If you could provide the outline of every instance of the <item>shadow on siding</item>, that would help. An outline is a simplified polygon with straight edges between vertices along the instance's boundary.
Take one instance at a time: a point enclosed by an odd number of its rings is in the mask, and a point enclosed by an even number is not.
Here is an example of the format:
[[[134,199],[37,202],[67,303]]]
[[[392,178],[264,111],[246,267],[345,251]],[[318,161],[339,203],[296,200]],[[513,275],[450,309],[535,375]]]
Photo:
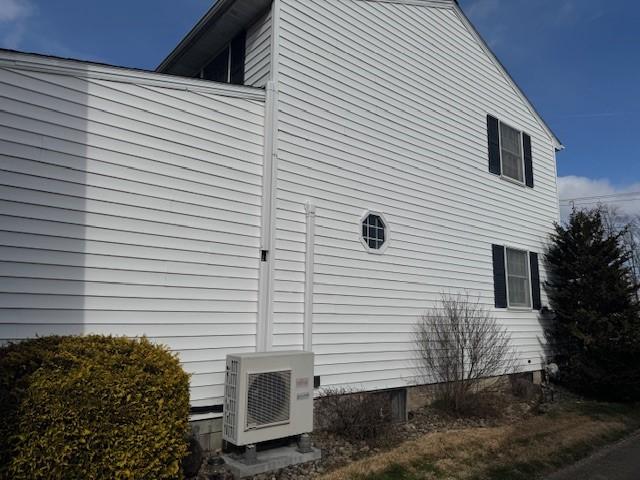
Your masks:
[[[2,208],[0,219],[0,339],[4,342],[49,335],[75,335],[85,333],[87,228],[87,152],[89,108],[88,84],[86,80],[34,71],[0,68],[0,95],[2,99],[0,110],[0,201]]]

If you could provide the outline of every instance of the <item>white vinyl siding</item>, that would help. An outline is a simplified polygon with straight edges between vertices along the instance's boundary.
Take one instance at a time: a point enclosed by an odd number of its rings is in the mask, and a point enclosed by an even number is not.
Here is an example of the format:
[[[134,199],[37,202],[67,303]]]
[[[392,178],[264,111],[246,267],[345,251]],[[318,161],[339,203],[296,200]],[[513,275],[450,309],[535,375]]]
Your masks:
[[[311,201],[316,207],[313,315],[313,350],[316,355],[316,374],[322,375],[322,385],[345,385],[369,388],[393,388],[415,383],[413,329],[417,318],[445,292],[466,289],[479,296],[487,308],[494,309],[491,244],[510,244],[528,251],[539,251],[558,216],[553,142],[515,89],[483,49],[449,2],[441,2],[441,9],[408,2],[382,2],[342,0],[281,0],[279,59],[279,112],[277,234],[274,329],[275,349],[303,348],[305,225],[304,202]],[[536,154],[536,191],[518,188],[509,182],[495,182],[486,168],[487,149],[486,112],[494,112],[511,125],[531,133]],[[499,323],[509,327],[522,369],[540,369],[542,327],[532,311],[494,311]],[[383,212],[392,230],[393,240],[383,255],[372,255],[362,248],[360,219],[367,210]]]
[[[134,337],[145,335],[178,353],[186,370],[190,373],[192,406],[220,405],[223,395],[226,354],[253,350],[255,345],[261,215],[264,101],[220,95],[204,82],[195,81],[194,87],[167,88],[173,77],[130,72],[142,80],[116,81],[129,71],[100,67],[100,74],[52,74],[30,69],[0,68],[0,178],[0,342],[13,341],[35,336],[96,333]],[[89,68],[84,64],[56,61],[57,70],[79,68]],[[261,91],[238,86],[254,96]]]
[[[249,28],[247,32],[246,41],[245,74],[245,84],[257,87],[264,87],[269,79],[271,66],[271,49],[272,33],[271,12],[269,11]]]
[[[531,308],[531,281],[529,268],[529,257],[528,252],[507,248],[505,248],[506,261],[505,265],[508,297],[508,303],[509,307],[522,308]]]

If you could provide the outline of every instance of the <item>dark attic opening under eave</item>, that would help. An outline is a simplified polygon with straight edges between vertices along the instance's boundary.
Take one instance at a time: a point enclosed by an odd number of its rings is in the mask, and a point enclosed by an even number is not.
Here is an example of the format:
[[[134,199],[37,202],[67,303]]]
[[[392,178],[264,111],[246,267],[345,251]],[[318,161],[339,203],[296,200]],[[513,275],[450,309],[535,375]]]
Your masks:
[[[273,0],[218,0],[214,5],[157,68],[156,72],[187,77],[192,77],[238,34],[249,27],[262,15],[267,11]]]

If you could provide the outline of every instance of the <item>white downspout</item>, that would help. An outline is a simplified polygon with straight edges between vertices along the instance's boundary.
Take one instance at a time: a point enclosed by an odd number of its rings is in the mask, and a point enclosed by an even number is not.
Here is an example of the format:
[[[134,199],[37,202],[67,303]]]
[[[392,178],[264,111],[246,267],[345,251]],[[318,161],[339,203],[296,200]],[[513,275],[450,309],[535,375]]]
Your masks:
[[[256,330],[256,350],[262,352],[271,350],[273,343],[273,292],[275,272],[274,265],[276,232],[275,231],[278,166],[278,98],[279,30],[280,0],[274,0],[272,4],[271,25],[271,49],[270,78],[266,86],[265,113],[265,136],[264,151],[261,244],[261,257],[259,273],[258,314]]]
[[[304,309],[303,347],[305,351],[312,352],[313,350],[312,338],[313,330],[313,312],[314,278],[315,228],[316,209],[314,205],[309,202],[305,203],[306,217],[306,240],[305,263]]]
[[[274,198],[274,184],[277,165],[274,160],[274,130],[273,126],[275,121],[276,95],[273,82],[269,81],[266,87],[265,110],[265,125],[263,179],[262,215],[260,264],[259,271],[259,284],[258,315],[256,331],[256,350],[262,352],[270,350],[271,340],[271,299],[272,295],[271,276],[273,257],[272,247],[273,241]]]

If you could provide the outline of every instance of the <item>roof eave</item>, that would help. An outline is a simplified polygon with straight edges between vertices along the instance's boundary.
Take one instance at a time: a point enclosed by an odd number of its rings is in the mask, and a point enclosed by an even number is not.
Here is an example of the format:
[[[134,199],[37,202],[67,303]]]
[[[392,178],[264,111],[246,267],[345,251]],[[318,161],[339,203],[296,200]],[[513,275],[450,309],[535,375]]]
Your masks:
[[[204,56],[211,57],[217,53],[213,47],[223,47],[222,43],[230,41],[234,33],[238,33],[242,28],[246,28],[268,9],[272,0],[218,0],[161,63],[156,69],[157,72],[181,75],[187,75],[194,72],[185,72],[192,69],[194,60],[205,62]]]

